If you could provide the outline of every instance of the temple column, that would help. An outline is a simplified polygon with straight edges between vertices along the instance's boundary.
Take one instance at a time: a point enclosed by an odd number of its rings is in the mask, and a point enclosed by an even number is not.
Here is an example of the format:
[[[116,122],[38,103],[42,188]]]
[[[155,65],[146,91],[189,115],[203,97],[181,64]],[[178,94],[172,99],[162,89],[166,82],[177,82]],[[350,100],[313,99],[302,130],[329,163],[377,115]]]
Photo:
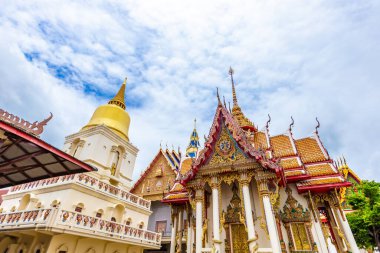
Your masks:
[[[191,253],[192,251],[192,240],[193,242],[192,235],[192,221],[191,212],[190,208],[188,208],[187,213],[187,218],[188,216],[187,223],[188,224],[187,231],[187,249],[187,253]]]
[[[202,224],[203,220],[202,209],[204,197],[204,188],[202,187],[198,187],[198,189],[196,189],[195,197],[196,207],[196,239],[195,237],[196,243],[196,253],[201,253],[202,249]]]
[[[308,198],[309,209],[312,211],[312,226],[315,232],[316,232],[318,244],[318,248],[321,253],[327,253],[329,252],[327,242],[325,238],[324,233],[321,222],[320,223],[319,216],[319,212],[315,207],[314,201],[312,198],[310,191],[309,191],[307,196]]]
[[[246,227],[248,231],[248,240],[249,252],[256,252],[257,250],[257,246],[256,239],[257,241],[256,233],[253,220],[252,211],[252,207],[250,195],[249,190],[249,181],[250,181],[246,173],[242,173],[240,176],[239,183],[242,191],[244,207],[246,224]]]
[[[170,249],[170,253],[175,253],[176,242],[177,226],[177,213],[173,206],[172,207],[172,223],[171,240]]]
[[[179,212],[178,231],[179,236],[178,237],[178,247],[177,252],[181,252],[182,250],[182,245],[183,229],[183,210],[184,209],[180,208]]]
[[[213,177],[212,180],[211,186],[212,190],[212,194],[213,214],[213,244],[216,250],[216,252],[221,252],[221,243],[222,243],[220,239],[220,215],[219,204],[220,206],[219,200],[219,196],[220,182],[217,177]]]
[[[339,201],[335,203],[335,210],[336,216],[337,216],[339,221],[342,226],[343,231],[345,235],[352,253],[358,253],[360,252],[355,239],[349,225],[345,215],[341,210],[339,205],[340,205]]]
[[[270,200],[269,192],[268,187],[267,180],[265,179],[260,179],[262,180],[257,180],[259,191],[262,198],[267,226],[271,245],[272,249],[274,253],[281,252],[281,247],[275,223],[275,218],[273,214],[272,207]]]

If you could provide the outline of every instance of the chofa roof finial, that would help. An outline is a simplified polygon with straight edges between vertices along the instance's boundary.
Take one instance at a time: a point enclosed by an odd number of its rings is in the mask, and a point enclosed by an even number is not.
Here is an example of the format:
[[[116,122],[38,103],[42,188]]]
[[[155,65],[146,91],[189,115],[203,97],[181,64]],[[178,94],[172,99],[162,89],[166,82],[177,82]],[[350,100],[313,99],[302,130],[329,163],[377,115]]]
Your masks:
[[[216,86],[217,92],[218,105],[222,105],[219,94],[219,88],[217,87]]]
[[[317,126],[315,128],[315,133],[318,134],[318,128],[320,128],[320,123],[317,117],[316,116]]]
[[[292,116],[291,115],[291,120],[292,120],[291,124],[289,126],[289,131],[292,131],[292,129],[294,125],[294,120]]]
[[[268,119],[266,123],[266,129],[270,128],[269,127],[269,123],[270,125],[271,119],[270,114],[268,114]]]

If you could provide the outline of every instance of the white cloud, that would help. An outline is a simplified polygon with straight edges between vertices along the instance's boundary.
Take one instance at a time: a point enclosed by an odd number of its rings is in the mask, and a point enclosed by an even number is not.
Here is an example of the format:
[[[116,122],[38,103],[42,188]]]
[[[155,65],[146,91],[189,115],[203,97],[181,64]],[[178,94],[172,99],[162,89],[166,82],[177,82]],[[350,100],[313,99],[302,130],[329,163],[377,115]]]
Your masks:
[[[42,119],[51,111],[56,115],[44,137],[56,145],[61,145],[64,135],[77,131],[90,117],[96,105],[105,102],[105,96],[111,97],[126,74],[129,78],[127,89],[127,106],[132,118],[130,138],[140,149],[135,176],[148,165],[159,147],[160,142],[186,147],[194,118],[197,117],[200,136],[208,133],[216,104],[215,87],[219,86],[226,99],[230,100],[230,87],[227,72],[230,65],[234,66],[239,102],[247,115],[262,128],[269,112],[272,117],[271,134],[279,134],[287,129],[292,114],[296,122],[294,130],[296,137],[302,137],[314,131],[315,116],[319,116],[322,126],[319,132],[332,157],[344,153],[348,161],[361,177],[380,180],[376,171],[376,162],[380,156],[376,141],[380,138],[379,91],[380,33],[378,28],[380,7],[378,2],[325,1],[305,2],[297,0],[277,1],[252,1],[199,2],[159,1],[113,1],[111,5],[100,2],[73,2],[39,1],[35,3],[14,1],[0,10],[0,44],[0,57],[1,91],[1,107],[30,119]],[[51,65],[64,66],[74,73],[70,83],[54,78]],[[26,60],[22,53],[39,53],[32,62]]]

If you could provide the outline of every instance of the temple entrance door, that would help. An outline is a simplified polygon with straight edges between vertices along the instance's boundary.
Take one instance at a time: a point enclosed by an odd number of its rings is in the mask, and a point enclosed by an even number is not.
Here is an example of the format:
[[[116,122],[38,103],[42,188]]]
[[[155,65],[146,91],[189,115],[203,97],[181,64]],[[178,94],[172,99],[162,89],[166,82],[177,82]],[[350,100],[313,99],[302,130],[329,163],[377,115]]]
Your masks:
[[[234,223],[236,224],[230,224],[230,228],[232,247],[232,253],[249,253],[248,243],[247,245],[248,238],[247,233],[243,224],[239,223]]]

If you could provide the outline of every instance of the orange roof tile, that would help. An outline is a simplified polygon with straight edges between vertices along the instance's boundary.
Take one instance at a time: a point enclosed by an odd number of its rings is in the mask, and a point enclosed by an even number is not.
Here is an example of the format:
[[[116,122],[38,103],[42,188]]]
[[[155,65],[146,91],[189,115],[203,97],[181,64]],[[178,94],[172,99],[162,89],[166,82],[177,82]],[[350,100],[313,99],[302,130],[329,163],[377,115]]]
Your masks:
[[[314,165],[306,166],[306,171],[312,176],[318,176],[335,174],[336,173],[332,167],[332,165],[330,164],[320,164],[318,165]]]
[[[327,177],[312,179],[307,180],[297,183],[297,185],[302,186],[318,185],[325,184],[339,183],[344,182],[344,179],[340,176],[336,176],[334,177]]]
[[[186,198],[188,197],[188,193],[186,192],[182,192],[184,193],[180,193],[168,194],[167,197],[166,195],[164,199],[166,200],[171,199],[181,199]]]
[[[295,155],[295,153],[291,144],[289,136],[283,135],[280,135],[276,136],[270,137],[270,142],[273,149],[273,153],[275,157],[283,157],[288,156]]]
[[[173,185],[173,186],[171,190],[169,191],[172,192],[178,192],[184,190],[184,189],[183,185],[177,182]]]
[[[300,167],[302,165],[300,164],[299,163],[297,158],[290,158],[288,159],[281,159],[280,161],[280,165],[285,169]]]
[[[307,163],[318,162],[327,160],[318,144],[316,139],[310,137],[302,139],[296,140],[295,141],[296,147],[303,163]]]
[[[181,175],[185,175],[191,168],[193,162],[192,158],[185,158],[187,159],[183,160],[180,168],[180,173]]]
[[[284,172],[286,177],[294,176],[298,176],[303,175],[305,174],[304,170],[289,170]]]
[[[266,136],[267,135],[263,132],[259,131],[254,134],[254,145],[256,149],[262,148],[263,149],[267,149],[268,147]]]

